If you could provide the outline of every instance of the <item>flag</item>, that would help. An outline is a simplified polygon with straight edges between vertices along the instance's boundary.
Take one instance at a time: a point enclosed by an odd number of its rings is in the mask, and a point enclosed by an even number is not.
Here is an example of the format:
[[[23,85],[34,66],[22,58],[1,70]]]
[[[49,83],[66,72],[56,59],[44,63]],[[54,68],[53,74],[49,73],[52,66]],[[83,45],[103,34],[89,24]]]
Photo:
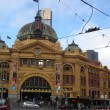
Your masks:
[[[34,0],[32,1],[39,2],[39,0],[38,0]]]
[[[8,39],[11,39],[11,37],[7,36]]]

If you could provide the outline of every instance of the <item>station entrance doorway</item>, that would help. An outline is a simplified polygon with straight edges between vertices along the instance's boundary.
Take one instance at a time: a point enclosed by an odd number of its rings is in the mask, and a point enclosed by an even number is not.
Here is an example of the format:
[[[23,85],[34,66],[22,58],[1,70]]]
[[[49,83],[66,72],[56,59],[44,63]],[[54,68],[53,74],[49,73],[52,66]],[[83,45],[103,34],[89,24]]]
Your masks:
[[[51,88],[48,82],[44,79],[40,77],[32,77],[28,79],[22,84],[20,94],[20,99],[23,100],[28,100],[33,101],[33,99],[38,100],[50,100],[51,92]]]

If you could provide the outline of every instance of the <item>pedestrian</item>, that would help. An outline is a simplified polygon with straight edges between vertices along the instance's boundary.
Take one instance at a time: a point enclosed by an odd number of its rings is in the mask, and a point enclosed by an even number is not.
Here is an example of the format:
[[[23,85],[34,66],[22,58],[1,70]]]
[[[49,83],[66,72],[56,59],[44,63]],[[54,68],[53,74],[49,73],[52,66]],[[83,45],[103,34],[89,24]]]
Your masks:
[[[34,104],[36,101],[35,96],[33,99]]]
[[[81,103],[78,102],[77,105],[78,110],[81,110]]]
[[[20,104],[20,100],[17,100],[18,108]]]

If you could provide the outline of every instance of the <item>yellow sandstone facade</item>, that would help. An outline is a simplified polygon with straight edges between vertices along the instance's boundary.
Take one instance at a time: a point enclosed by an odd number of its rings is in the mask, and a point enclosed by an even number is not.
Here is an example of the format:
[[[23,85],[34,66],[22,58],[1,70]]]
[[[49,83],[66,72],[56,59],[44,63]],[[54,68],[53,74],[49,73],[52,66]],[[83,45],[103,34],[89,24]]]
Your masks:
[[[110,72],[108,68],[103,66],[97,62],[91,62],[87,57],[86,53],[82,52],[82,51],[74,42],[70,45],[71,47],[72,48],[66,47],[68,48],[64,50],[60,47],[60,43],[57,40],[57,36],[53,29],[47,25],[41,22],[41,18],[37,14],[35,21],[32,23],[23,26],[19,32],[17,38],[12,47],[13,48],[8,48],[2,40],[1,39],[0,50],[0,77],[2,81],[1,81],[0,85],[1,89],[0,90],[2,96],[2,91],[4,97],[19,99],[19,98],[24,99],[26,95],[31,94],[29,93],[33,94],[32,98],[37,94],[41,94],[43,98],[47,96],[44,95],[48,95],[48,97],[53,96],[63,97],[63,98],[67,97],[71,99],[89,99],[93,98],[97,100],[100,100],[105,98],[108,99],[110,98]],[[3,91],[2,89],[3,86]]]

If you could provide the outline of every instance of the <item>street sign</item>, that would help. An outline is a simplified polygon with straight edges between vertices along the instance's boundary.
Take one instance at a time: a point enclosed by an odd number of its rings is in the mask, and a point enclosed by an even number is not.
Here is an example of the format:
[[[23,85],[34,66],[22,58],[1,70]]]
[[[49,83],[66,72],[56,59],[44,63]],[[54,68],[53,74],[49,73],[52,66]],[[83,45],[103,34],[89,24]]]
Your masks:
[[[16,90],[16,86],[12,85],[12,89],[13,91]]]

